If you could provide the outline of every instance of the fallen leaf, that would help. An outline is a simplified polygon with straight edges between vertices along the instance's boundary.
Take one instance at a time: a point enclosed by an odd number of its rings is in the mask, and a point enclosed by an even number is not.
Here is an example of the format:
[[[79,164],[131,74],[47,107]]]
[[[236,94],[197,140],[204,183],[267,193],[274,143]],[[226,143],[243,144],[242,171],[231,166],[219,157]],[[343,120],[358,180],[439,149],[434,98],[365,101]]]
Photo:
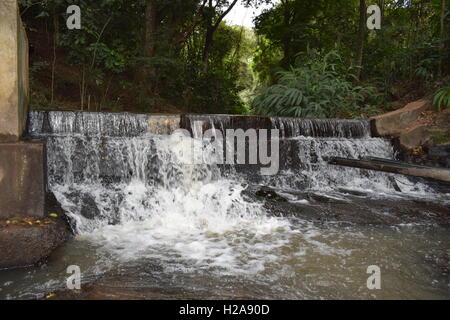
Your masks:
[[[56,296],[56,294],[52,293],[48,295],[47,294],[46,299],[50,299]]]
[[[52,214],[49,214],[49,216],[54,218],[58,218],[58,214],[54,213],[50,213]]]

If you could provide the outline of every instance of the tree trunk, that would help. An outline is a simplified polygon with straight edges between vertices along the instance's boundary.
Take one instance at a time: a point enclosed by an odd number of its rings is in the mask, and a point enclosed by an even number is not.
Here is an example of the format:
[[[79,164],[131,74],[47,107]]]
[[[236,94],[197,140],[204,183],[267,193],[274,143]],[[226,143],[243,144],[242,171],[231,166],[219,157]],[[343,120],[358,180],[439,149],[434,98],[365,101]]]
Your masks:
[[[289,32],[285,32],[282,39],[283,45],[282,44],[283,50],[283,67],[288,68],[291,62],[291,36]],[[281,0],[281,3],[283,7],[283,22],[285,29],[285,30],[289,30],[290,25],[291,15],[290,9],[288,5],[289,1],[287,0]]]
[[[205,68],[205,71],[207,71],[208,64],[211,48],[212,50],[212,47],[214,39],[214,31],[212,27],[208,27],[205,39],[205,43],[204,47],[202,60],[204,64]]]
[[[212,11],[216,9],[213,5],[213,1],[209,0],[208,3],[209,11],[207,15],[207,32],[205,38],[205,42],[202,59],[204,66],[205,73],[208,69],[208,63],[211,50],[213,46],[214,40],[214,34],[219,27],[224,18],[228,15],[235,6],[239,0],[234,0],[224,12],[219,16],[215,22],[213,20]]]
[[[363,63],[363,59],[364,49],[366,37],[366,28],[367,12],[366,1],[364,0],[360,0],[360,13],[359,30],[358,37],[357,54],[356,59],[357,73],[356,75],[358,80],[360,80]]]
[[[145,29],[144,52],[144,56],[148,58],[155,57],[156,53],[156,45],[157,41],[156,38],[156,34],[158,26],[158,22],[157,17],[158,8],[155,0],[150,0],[147,4],[145,12]],[[141,86],[146,89],[147,93],[151,96],[157,95],[156,85],[154,81],[156,77],[156,71],[154,67],[148,63],[142,70],[140,78],[141,78]]]
[[[56,71],[57,53],[57,47],[59,44],[59,22],[58,17],[55,12],[56,10],[57,9],[53,8],[53,23],[54,27],[53,48],[53,59],[52,63],[51,80],[51,99],[50,104],[53,108],[54,99],[55,95],[55,75]]]
[[[385,0],[378,0],[378,6],[380,7],[381,15],[381,24],[382,26],[384,21],[385,7]]]
[[[150,0],[147,5],[145,15],[145,45],[144,43],[145,56],[150,57],[154,57],[156,52],[156,41],[155,37],[157,28],[157,6],[154,0]]]
[[[441,11],[440,32],[440,53],[439,68],[438,72],[441,77],[443,73],[444,48],[445,46],[445,23],[444,25],[445,20],[445,16],[446,4],[445,0],[441,0]]]

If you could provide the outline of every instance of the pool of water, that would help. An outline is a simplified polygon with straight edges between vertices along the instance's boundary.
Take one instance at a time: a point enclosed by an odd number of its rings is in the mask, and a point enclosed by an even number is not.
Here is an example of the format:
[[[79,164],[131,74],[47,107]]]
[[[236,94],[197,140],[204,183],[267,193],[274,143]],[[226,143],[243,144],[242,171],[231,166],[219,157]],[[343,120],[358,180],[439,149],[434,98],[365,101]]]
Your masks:
[[[258,209],[268,214],[251,219],[236,217],[225,222],[214,212],[195,217],[175,211],[148,219],[103,227],[91,233],[77,236],[53,254],[47,265],[37,268],[0,272],[0,299],[37,299],[57,291],[56,297],[62,299],[95,298],[167,299],[385,299],[450,299],[450,239],[448,209],[441,205],[412,199],[368,199],[352,195],[336,194],[330,197],[316,194],[290,194],[286,191],[277,190],[277,194],[286,197],[268,201]],[[67,270],[68,265],[78,265],[82,272],[82,292],[72,292],[66,288]],[[377,265],[381,271],[381,290],[368,290],[368,266]],[[248,189],[245,194],[257,201],[258,196]]]

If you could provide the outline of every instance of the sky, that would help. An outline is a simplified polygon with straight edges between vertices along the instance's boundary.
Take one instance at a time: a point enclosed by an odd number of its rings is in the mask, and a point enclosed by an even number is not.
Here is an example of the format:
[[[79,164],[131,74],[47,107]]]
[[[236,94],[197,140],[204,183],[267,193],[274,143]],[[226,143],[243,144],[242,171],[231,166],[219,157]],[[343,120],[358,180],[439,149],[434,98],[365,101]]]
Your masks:
[[[228,24],[233,25],[242,25],[248,28],[254,28],[253,18],[260,14],[264,9],[273,6],[271,5],[262,6],[256,9],[251,7],[250,8],[246,8],[239,2],[228,15],[225,19]],[[273,0],[272,3],[277,3],[279,0]]]

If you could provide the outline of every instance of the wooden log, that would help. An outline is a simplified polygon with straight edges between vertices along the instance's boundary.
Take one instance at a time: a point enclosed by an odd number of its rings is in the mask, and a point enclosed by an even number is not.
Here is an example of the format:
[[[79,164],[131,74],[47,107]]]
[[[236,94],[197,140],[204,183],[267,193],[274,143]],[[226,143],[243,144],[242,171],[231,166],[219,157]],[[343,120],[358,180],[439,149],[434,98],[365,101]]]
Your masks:
[[[372,157],[366,157],[362,159],[361,160],[373,162],[379,164],[389,165],[405,167],[414,168],[418,168],[425,169],[423,168],[434,169],[440,169],[438,168],[432,167],[414,164],[399,161],[395,160],[387,159]]]
[[[328,162],[333,165],[337,165],[378,171],[405,175],[436,180],[446,182],[450,182],[450,170],[448,169],[428,167],[409,164],[386,159],[367,159],[361,160],[332,157]]]

